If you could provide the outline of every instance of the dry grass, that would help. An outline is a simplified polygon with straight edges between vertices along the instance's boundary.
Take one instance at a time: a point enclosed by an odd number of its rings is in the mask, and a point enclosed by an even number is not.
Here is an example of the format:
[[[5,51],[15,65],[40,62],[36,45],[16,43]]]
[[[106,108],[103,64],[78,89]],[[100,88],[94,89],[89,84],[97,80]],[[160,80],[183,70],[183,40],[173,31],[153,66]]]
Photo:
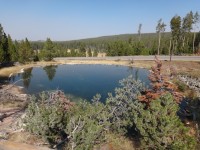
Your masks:
[[[106,143],[100,145],[96,145],[93,149],[94,150],[133,150],[137,149],[134,147],[136,147],[133,140],[130,139],[126,137],[112,133],[108,133],[106,136]]]
[[[178,74],[182,74],[189,75],[193,77],[200,77],[200,60],[199,62],[183,61],[172,61],[171,63],[169,62],[163,62],[163,64],[164,66],[169,68],[170,65],[173,66]]]
[[[33,145],[39,145],[44,143],[44,141],[39,137],[28,132],[15,132],[9,135],[9,141],[21,143],[25,143]]]
[[[3,112],[4,112],[15,109],[18,110],[24,107],[25,107],[26,103],[26,102],[18,100],[9,100],[7,99],[3,101],[0,101],[0,113]]]
[[[26,102],[23,98],[22,100],[23,95],[23,91],[17,86],[3,85],[2,87],[1,85],[0,94],[1,94],[0,97],[0,113],[4,111],[14,109],[18,109],[23,108],[26,104]]]
[[[51,65],[56,65],[60,63],[56,62],[53,62],[53,61],[51,62],[41,62],[33,63],[22,65],[8,67],[2,68],[0,70],[0,76],[8,76],[12,73],[18,73],[21,69],[25,68],[24,69],[32,67],[42,66]]]
[[[62,61],[57,61],[61,64],[96,64],[111,65],[117,65],[128,66],[137,67],[146,68],[150,68],[151,66],[154,62],[152,61],[133,61],[133,62],[129,60],[60,60]]]
[[[29,144],[14,142],[6,140],[5,141],[3,140],[1,141],[0,142],[0,150],[51,150],[50,148],[46,147],[37,146]]]

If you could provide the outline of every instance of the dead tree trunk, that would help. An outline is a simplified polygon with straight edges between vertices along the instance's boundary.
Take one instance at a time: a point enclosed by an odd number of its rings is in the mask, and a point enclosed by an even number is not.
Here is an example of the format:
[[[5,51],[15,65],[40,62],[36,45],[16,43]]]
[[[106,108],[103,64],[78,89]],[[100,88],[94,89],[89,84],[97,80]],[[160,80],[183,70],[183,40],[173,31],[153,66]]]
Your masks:
[[[158,50],[157,55],[161,54],[160,53],[160,43],[161,37],[161,33],[159,31],[158,38]]]
[[[195,50],[194,46],[196,37],[196,33],[194,31],[193,42],[193,55],[195,51]]]

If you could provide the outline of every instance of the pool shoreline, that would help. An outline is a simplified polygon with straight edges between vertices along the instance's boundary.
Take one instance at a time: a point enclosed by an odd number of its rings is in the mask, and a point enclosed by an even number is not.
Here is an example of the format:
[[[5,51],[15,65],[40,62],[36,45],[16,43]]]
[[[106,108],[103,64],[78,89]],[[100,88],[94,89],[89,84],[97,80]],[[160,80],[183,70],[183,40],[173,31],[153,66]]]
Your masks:
[[[149,69],[153,63],[153,61],[135,61],[131,63],[130,61],[112,60],[76,60],[71,60],[67,61],[51,61],[47,62],[43,61],[31,63],[29,64],[25,64],[2,68],[0,70],[0,76],[2,76],[6,78],[11,78],[14,74],[21,73],[25,70],[23,69],[28,69],[34,67],[43,67],[53,65],[75,65],[80,64],[97,65],[116,65],[123,66],[140,68],[144,68]],[[1,83],[0,81],[0,88],[4,86],[8,86],[10,84],[8,83]],[[22,87],[15,86],[18,87],[20,91],[22,91],[21,88]],[[24,94],[26,93],[24,92],[23,92]]]
[[[20,74],[13,74],[9,81],[11,84],[17,82],[16,85],[24,87],[24,91],[28,94],[32,95],[33,94],[37,94],[43,91],[48,91],[54,90],[58,88],[64,92],[74,95],[76,97],[80,97],[89,100],[93,98],[93,96],[100,92],[102,96],[102,100],[107,97],[107,93],[112,92],[115,88],[119,86],[119,81],[131,75],[133,76],[133,78],[139,79],[143,82],[149,84],[148,75],[149,71],[147,69],[129,66],[119,65],[92,64],[76,64],[66,64],[54,66],[39,67],[35,67],[28,69],[21,69]]]

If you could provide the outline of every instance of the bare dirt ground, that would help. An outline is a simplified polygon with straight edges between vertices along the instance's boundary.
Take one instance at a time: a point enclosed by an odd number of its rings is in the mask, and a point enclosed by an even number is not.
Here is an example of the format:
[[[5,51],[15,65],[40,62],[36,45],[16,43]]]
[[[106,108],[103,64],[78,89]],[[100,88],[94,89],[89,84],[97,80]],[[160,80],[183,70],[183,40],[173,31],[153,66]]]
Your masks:
[[[28,101],[28,95],[24,94],[23,93],[20,89],[19,87],[11,85],[1,85],[0,94],[0,150],[47,150],[50,148],[42,146],[37,146],[41,144],[41,140],[23,131],[23,127],[22,129],[23,124],[21,120],[24,115],[25,109],[27,105]]]
[[[29,144],[14,142],[8,141],[1,141],[0,144],[0,150],[50,150],[49,148],[45,147],[38,146],[34,146]]]

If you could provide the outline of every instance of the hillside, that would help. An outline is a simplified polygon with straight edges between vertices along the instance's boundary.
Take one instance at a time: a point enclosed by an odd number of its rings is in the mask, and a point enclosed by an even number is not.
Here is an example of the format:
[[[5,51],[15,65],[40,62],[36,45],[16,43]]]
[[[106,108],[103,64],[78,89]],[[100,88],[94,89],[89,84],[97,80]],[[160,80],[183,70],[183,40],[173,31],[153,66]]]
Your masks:
[[[56,41],[59,42],[64,43],[79,42],[105,42],[105,41],[107,42],[120,40],[124,41],[128,41],[130,38],[134,39],[138,39],[138,34],[122,34],[118,35],[113,35],[105,36],[90,38],[77,40],[65,41]],[[144,33],[140,36],[142,36],[142,39],[148,39],[157,38],[157,33]],[[170,36],[170,32],[166,32],[162,35],[168,37]]]

